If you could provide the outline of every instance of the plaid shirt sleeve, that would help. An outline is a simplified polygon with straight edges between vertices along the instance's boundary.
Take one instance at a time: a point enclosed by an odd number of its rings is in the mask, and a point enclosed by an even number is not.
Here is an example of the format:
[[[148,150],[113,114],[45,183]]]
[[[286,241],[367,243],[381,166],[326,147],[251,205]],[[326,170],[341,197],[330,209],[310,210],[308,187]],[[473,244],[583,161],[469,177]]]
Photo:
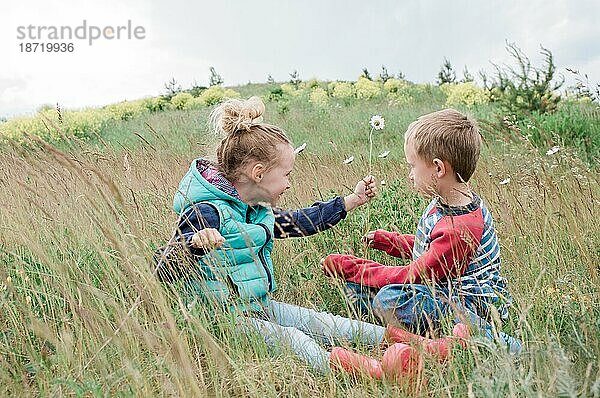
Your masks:
[[[325,202],[316,202],[311,206],[306,208],[293,210],[274,209],[275,220],[274,237],[280,239],[292,237],[301,237],[313,235],[330,228],[346,217],[347,213],[345,207],[343,198],[339,196]]]

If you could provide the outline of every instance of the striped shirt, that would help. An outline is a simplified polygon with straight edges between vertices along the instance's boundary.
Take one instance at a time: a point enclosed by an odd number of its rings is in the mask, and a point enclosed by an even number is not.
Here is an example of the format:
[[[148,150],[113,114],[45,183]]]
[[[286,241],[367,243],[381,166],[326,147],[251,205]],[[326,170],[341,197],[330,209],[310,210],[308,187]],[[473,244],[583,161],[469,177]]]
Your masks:
[[[418,224],[416,234],[403,234],[381,230],[375,232],[372,247],[384,251],[393,256],[412,260],[407,266],[388,266],[368,260],[355,258],[339,259],[341,263],[337,266],[348,281],[377,288],[393,284],[408,284],[433,283],[448,291],[450,295],[470,301],[484,313],[488,312],[490,305],[496,307],[502,319],[507,319],[511,298],[506,289],[506,280],[500,276],[500,248],[491,215],[479,196],[473,193],[473,200],[465,206],[451,207],[433,199],[425,210]]]

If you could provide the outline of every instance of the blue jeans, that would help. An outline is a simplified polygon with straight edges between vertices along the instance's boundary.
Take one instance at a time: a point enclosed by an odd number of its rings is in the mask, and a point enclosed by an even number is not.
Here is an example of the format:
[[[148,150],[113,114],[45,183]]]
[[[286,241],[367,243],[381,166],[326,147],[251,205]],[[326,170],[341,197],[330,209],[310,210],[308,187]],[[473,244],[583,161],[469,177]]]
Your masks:
[[[415,334],[424,334],[427,330],[438,329],[442,320],[448,317],[452,317],[454,322],[468,322],[486,337],[508,347],[509,351],[517,353],[522,349],[521,342],[513,337],[495,329],[493,325],[486,320],[487,316],[483,317],[479,315],[487,312],[486,303],[481,300],[466,298],[462,299],[456,295],[451,295],[446,288],[439,286],[433,288],[427,285],[415,284],[396,284],[388,285],[378,289],[347,282],[345,288],[347,296],[354,305],[361,315],[373,314],[385,323],[399,323],[404,327]]]
[[[430,286],[418,284],[394,284],[385,286],[380,289],[373,288],[349,282],[346,285],[346,293],[357,308],[360,313],[364,315],[372,313],[386,323],[399,323],[408,330],[414,333],[422,334],[431,329],[437,329],[442,319],[452,313],[451,308],[451,299],[448,294],[448,290],[443,288],[432,289]]]
[[[249,314],[238,319],[239,326],[245,331],[254,330],[260,332],[268,347],[287,346],[316,370],[322,373],[328,373],[330,352],[322,348],[320,344],[330,346],[357,341],[367,345],[374,346],[382,342],[385,331],[384,327],[323,312],[271,300],[265,311],[265,318],[253,317]]]

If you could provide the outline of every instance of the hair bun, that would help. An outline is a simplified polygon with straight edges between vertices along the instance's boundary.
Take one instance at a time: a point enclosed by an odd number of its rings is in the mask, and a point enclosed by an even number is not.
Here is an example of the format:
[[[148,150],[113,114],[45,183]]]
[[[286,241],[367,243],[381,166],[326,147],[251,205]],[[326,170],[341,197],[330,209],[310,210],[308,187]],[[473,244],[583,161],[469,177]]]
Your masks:
[[[246,100],[230,99],[217,106],[211,113],[209,117],[209,121],[211,130],[218,135],[228,135],[240,132],[249,132],[252,126],[262,121],[262,116],[265,110],[265,106],[263,102],[259,97],[253,96]]]

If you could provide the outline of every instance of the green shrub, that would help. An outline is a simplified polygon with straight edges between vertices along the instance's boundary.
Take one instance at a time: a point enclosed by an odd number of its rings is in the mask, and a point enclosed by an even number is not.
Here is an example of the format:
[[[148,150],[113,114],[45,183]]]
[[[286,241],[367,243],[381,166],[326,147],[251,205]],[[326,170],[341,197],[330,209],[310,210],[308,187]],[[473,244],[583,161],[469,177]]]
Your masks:
[[[555,76],[556,69],[551,51],[543,47],[541,53],[544,58],[544,64],[540,67],[533,66],[528,58],[516,44],[512,43],[507,45],[507,50],[517,63],[517,67],[495,65],[496,75],[488,86],[487,77],[484,75],[484,84],[491,92],[491,98],[499,102],[503,111],[516,115],[520,118],[530,112],[546,113],[555,111],[561,99],[557,91],[564,82],[564,77],[556,81]]]
[[[590,164],[597,164],[600,159],[600,110],[592,103],[583,103],[579,101],[563,101],[556,111],[550,114],[545,114],[538,112],[532,112],[526,120],[521,123],[522,129],[534,145],[544,150],[554,145],[567,146],[576,149],[580,158]]]
[[[268,95],[267,96],[267,100],[270,101],[278,101],[283,98],[284,92],[280,85],[271,88]]]

